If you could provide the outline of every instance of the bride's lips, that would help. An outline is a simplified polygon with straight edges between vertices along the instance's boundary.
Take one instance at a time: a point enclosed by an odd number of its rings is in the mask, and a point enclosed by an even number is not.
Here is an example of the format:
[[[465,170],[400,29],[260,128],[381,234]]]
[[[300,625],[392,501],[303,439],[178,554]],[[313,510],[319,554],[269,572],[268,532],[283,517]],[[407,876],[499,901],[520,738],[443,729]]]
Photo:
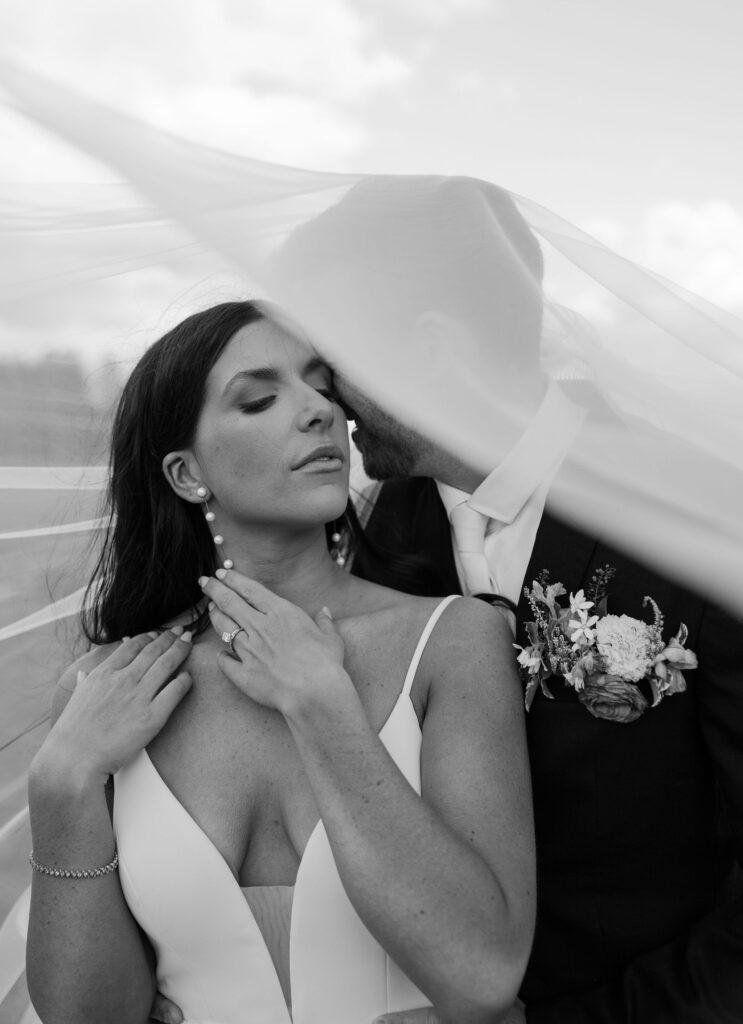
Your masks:
[[[292,466],[293,471],[305,468],[322,472],[336,471],[342,467],[345,461],[344,453],[337,445],[328,444],[319,446],[308,453]]]

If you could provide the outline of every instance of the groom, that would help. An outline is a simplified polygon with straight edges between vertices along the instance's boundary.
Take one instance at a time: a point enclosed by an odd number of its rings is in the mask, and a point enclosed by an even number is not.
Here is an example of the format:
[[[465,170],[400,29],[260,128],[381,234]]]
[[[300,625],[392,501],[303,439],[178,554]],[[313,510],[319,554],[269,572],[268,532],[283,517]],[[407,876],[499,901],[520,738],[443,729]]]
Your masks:
[[[538,852],[538,915],[535,944],[521,993],[527,1024],[740,1024],[743,1020],[743,740],[743,626],[704,598],[672,583],[599,537],[587,535],[544,511],[550,488],[571,440],[591,430],[594,414],[536,375],[526,373],[529,385],[518,388],[505,352],[501,356],[499,383],[529,411],[529,424],[518,446],[543,455],[533,478],[518,470],[518,453],[507,455],[518,437],[499,437],[500,452],[486,477],[384,411],[347,374],[338,378],[338,390],[356,423],[354,437],[369,477],[382,482],[366,524],[368,535],[383,557],[362,549],[351,570],[364,577],[422,593],[497,591],[514,602],[517,642],[525,644],[524,622],[532,618],[522,590],[545,569],[572,594],[587,587],[594,573],[609,564],[615,571],[609,587],[609,612],[641,617],[643,596],[650,595],[663,611],[669,636],[684,622],[689,628],[688,647],[698,655],[698,670],[685,673],[687,687],[629,724],[595,717],[561,679],[550,679],[553,700],[538,691],[527,717]],[[490,267],[483,282],[470,281],[469,310],[450,306],[446,279],[433,280],[416,322],[435,330],[437,344],[493,345],[495,335],[519,333],[519,358],[537,365],[541,312],[535,292],[518,281],[541,279],[542,259],[538,244],[507,195],[494,187],[469,181],[449,183],[443,219],[428,194],[423,233],[405,229],[420,197],[420,180],[399,179],[391,184],[404,194],[393,218],[368,218],[363,230],[391,238],[383,269],[390,274],[444,252],[450,266],[463,265],[451,239],[461,237],[471,251],[471,231],[451,232],[460,190],[476,198],[478,215],[497,225],[503,248],[527,273],[504,282],[506,262]],[[295,261],[338,244],[337,211],[308,226],[289,258]],[[354,251],[338,259],[347,298]],[[430,1010],[418,1015],[392,1015],[384,1021],[430,1020]],[[427,570],[399,577],[399,566],[407,563]],[[352,208],[350,240],[361,248],[365,236],[354,230]],[[364,283],[353,296],[363,317]],[[462,514],[470,522],[469,540],[463,540]],[[479,523],[479,542],[472,542],[472,522]],[[378,290],[370,289],[370,302],[384,301]]]
[[[689,647],[697,653],[700,668],[687,676],[688,688],[630,724],[595,719],[564,683],[551,678],[552,701],[538,691],[527,717],[538,857],[538,911],[535,943],[521,994],[528,1024],[719,1024],[743,1020],[743,900],[735,888],[734,872],[743,862],[743,627],[701,598],[687,592],[611,547],[542,512],[533,539],[527,522],[532,494],[521,511],[528,515],[508,528],[512,575],[505,587],[517,606],[517,640],[526,645],[523,623],[532,616],[514,584],[519,573],[529,583],[545,568],[572,593],[586,587],[593,573],[608,563],[617,571],[608,592],[610,612],[638,617],[645,593],[657,600],[672,630],[683,620],[689,628]],[[457,487],[467,470],[444,452],[439,466],[428,444],[420,462],[413,434],[368,401],[348,381],[339,381],[340,392],[356,414],[356,440],[369,476],[385,478],[367,523],[368,537],[389,552],[432,557],[440,568],[440,592],[472,592],[447,512],[466,494]],[[367,553],[358,559],[352,571],[378,582],[389,582],[386,565]],[[498,469],[487,479],[470,483],[481,509]],[[533,429],[549,429],[541,407]],[[400,467],[408,467],[409,476],[400,480]],[[499,578],[497,560],[490,576]]]

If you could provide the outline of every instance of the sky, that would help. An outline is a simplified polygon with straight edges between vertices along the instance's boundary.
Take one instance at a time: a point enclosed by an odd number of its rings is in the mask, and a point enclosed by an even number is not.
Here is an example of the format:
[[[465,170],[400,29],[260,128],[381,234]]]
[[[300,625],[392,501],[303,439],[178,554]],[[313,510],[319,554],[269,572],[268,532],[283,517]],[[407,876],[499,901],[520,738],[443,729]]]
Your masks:
[[[743,315],[743,144],[741,137],[743,6],[738,0],[317,0],[68,0],[4,0],[0,16],[1,54],[172,132],[240,154],[326,170],[473,175],[494,181],[551,208],[625,254],[728,309]],[[78,295],[60,296],[50,317],[0,314],[0,353],[34,357],[64,348],[94,360],[111,348],[137,352],[185,284],[162,268],[108,282],[89,295],[82,315]],[[116,175],[69,150],[0,104],[0,181],[113,180]]]

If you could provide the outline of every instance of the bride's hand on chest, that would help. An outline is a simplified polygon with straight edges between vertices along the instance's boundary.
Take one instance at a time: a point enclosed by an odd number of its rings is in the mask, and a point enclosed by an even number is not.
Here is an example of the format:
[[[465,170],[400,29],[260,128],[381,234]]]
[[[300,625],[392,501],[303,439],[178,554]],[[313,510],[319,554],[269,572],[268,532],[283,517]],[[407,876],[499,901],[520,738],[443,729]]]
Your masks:
[[[209,601],[212,626],[226,646],[217,656],[217,665],[226,678],[240,691],[258,703],[277,710],[287,717],[308,702],[333,704],[341,693],[353,694],[353,685],[343,667],[344,646],[330,616],[323,610],[313,619],[301,609],[234,570],[228,570],[222,579],[204,578],[200,582]]]

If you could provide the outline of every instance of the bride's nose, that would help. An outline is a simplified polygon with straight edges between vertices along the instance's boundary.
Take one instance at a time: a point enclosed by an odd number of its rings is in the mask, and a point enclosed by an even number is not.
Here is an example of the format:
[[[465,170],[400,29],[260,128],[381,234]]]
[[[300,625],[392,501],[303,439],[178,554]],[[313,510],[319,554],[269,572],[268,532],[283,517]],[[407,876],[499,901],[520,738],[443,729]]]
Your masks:
[[[315,427],[325,428],[333,422],[337,409],[337,405],[325,395],[313,388],[308,388],[304,397],[298,416],[299,427],[303,430],[309,430]]]

